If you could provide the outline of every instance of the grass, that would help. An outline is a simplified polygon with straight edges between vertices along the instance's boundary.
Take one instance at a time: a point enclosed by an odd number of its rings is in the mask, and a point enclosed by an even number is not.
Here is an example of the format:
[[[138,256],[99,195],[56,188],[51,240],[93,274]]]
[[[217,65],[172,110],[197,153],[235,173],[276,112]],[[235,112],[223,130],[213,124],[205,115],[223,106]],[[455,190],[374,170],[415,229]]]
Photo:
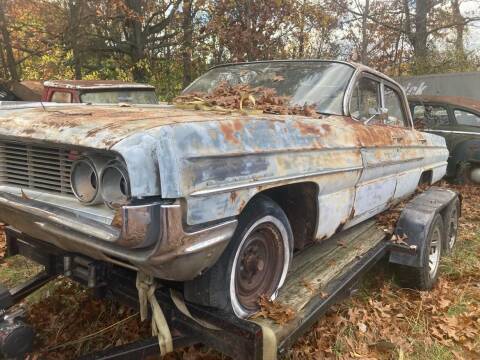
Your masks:
[[[43,269],[43,267],[28,259],[19,255],[18,255],[4,259],[0,264],[0,282],[7,286],[11,288],[16,286],[27,280],[39,272]]]
[[[415,352],[407,356],[407,359],[416,360],[452,360],[456,357],[451,350],[447,347],[443,345],[439,344],[433,344],[430,346],[426,346],[420,342],[415,346]]]

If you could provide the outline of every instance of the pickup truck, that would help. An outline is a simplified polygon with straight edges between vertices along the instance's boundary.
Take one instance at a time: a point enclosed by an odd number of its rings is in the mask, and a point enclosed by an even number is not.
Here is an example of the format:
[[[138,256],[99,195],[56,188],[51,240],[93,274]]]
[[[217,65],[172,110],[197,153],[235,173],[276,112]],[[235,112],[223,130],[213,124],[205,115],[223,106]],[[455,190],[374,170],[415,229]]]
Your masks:
[[[244,318],[258,310],[260,296],[273,300],[285,280],[294,252],[307,251],[310,243],[323,241],[376,215],[413,193],[420,183],[434,184],[446,174],[448,151],[443,137],[414,130],[405,92],[395,81],[372,69],[358,64],[336,61],[268,61],[215,66],[184,90],[183,95],[213,92],[220,84],[268,88],[297,106],[313,106],[316,112],[311,116],[181,108],[174,105],[139,106],[71,105],[51,104],[26,107],[4,106],[0,113],[0,220],[47,246],[150,275],[162,281],[173,281],[182,285],[186,300],[221,309]],[[434,277],[438,266],[435,262],[425,276]]]
[[[155,104],[159,103],[155,91],[155,87],[147,84],[110,80],[53,80],[43,82],[39,81],[31,81],[13,82],[0,84],[0,91],[3,87],[5,94],[3,100],[1,91],[0,94],[0,101],[35,101],[65,103],[116,103]],[[7,97],[7,92],[11,95]]]

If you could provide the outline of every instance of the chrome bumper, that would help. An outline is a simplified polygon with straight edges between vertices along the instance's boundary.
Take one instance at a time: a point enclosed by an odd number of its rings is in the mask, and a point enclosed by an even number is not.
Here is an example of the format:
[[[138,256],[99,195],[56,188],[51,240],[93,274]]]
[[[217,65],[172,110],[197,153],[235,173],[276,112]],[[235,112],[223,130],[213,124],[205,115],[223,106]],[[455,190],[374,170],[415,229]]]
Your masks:
[[[54,245],[66,251],[82,254],[93,258],[144,271],[159,278],[177,281],[191,280],[207,268],[213,265],[221,254],[235,231],[237,220],[231,220],[189,232],[184,229],[180,204],[163,204],[158,202],[132,206],[125,206],[120,209],[113,222],[115,226],[101,223],[49,204],[0,191],[0,220],[33,237]]]

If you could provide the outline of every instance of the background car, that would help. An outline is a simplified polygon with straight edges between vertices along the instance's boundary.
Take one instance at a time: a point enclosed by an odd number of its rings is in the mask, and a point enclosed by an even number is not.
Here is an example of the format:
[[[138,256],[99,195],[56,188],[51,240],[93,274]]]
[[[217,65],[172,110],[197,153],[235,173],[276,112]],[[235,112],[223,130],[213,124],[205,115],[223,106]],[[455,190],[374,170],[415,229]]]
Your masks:
[[[464,183],[468,182],[480,184],[480,101],[467,98],[458,97],[426,96],[409,96],[408,98],[415,127],[420,130],[437,134],[445,138],[450,153],[447,170],[447,177],[451,178],[460,183]]]

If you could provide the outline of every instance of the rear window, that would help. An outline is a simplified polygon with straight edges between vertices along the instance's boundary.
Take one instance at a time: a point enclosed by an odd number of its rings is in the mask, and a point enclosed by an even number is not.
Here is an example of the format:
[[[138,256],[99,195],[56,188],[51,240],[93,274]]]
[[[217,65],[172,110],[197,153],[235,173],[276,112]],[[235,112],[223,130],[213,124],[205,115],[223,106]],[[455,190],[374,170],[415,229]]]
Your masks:
[[[480,116],[474,114],[470,112],[465,111],[456,109],[454,112],[456,121],[459,125],[476,126],[480,127]]]
[[[122,89],[120,90],[111,90],[95,91],[83,92],[80,97],[82,103],[111,104],[125,103],[138,104],[157,104],[158,100],[156,96],[155,91],[149,90],[134,90]]]

